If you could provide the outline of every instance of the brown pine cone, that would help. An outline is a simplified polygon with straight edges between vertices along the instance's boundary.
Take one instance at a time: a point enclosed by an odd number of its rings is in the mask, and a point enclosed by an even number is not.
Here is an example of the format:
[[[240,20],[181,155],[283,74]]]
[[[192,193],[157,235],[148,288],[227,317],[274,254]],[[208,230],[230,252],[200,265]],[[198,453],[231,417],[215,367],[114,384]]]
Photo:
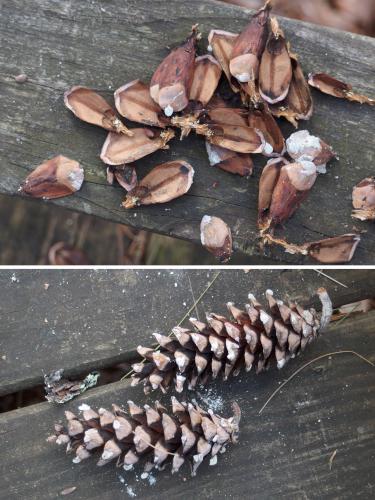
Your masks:
[[[238,438],[240,415],[240,410],[237,404],[233,403],[233,416],[227,419],[218,416],[210,409],[206,412],[195,403],[181,403],[172,396],[172,417],[168,414],[166,408],[156,401],[153,408],[147,405],[142,408],[128,400],[129,415],[117,405],[112,405],[112,411],[101,408],[96,412],[84,403],[79,408],[82,412],[82,418],[77,417],[74,413],[66,410],[67,427],[55,423],[55,435],[49,437],[48,441],[67,446],[67,451],[75,451],[74,463],[78,463],[97,452],[102,452],[97,465],[102,466],[116,459],[117,465],[129,470],[142,459],[147,459],[143,472],[148,472],[154,468],[161,469],[169,457],[173,457],[172,464],[172,473],[177,472],[187,458],[192,458],[192,475],[195,475],[198,468],[206,456],[211,455],[210,465],[216,465],[218,452],[224,453],[227,443],[236,443]]]
[[[289,359],[294,357],[328,325],[332,314],[332,304],[325,288],[320,288],[317,293],[322,303],[322,311],[320,315],[313,309],[305,310],[297,304],[283,302],[275,299],[271,290],[265,292],[268,303],[267,311],[251,293],[248,297],[250,303],[245,306],[246,312],[235,307],[231,301],[227,305],[233,319],[212,313],[207,315],[207,324],[193,318],[189,319],[196,331],[180,327],[176,327],[172,330],[174,337],[153,333],[160,346],[158,350],[138,346],[137,351],[145,360],[132,366],[134,371],[132,385],[143,382],[147,393],[159,387],[164,393],[174,380],[176,392],[182,392],[186,380],[190,389],[194,388],[198,382],[205,384],[210,377],[215,378],[222,372],[225,381],[231,375],[237,376],[243,366],[247,372],[254,366],[257,374],[267,368],[274,359],[281,369]]]

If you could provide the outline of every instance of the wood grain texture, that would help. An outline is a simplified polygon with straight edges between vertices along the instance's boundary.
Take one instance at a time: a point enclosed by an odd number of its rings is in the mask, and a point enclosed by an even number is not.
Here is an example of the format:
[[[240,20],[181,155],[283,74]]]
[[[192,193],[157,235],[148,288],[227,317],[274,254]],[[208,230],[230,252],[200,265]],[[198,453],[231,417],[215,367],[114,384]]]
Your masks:
[[[6,500],[25,498],[38,500],[57,498],[63,489],[74,486],[78,489],[68,498],[114,500],[132,497],[130,492],[143,499],[228,499],[255,498],[260,499],[279,498],[291,500],[373,498],[375,486],[373,471],[375,428],[375,386],[374,369],[357,358],[347,354],[325,359],[305,369],[279,393],[260,416],[258,412],[269,395],[284,380],[303,364],[319,355],[342,349],[355,350],[375,361],[374,311],[334,325],[301,356],[291,362],[281,371],[271,369],[262,375],[244,374],[225,383],[218,381],[206,388],[200,388],[184,397],[195,397],[201,405],[214,404],[217,411],[226,416],[230,411],[230,402],[236,399],[242,410],[240,442],[228,448],[226,453],[220,457],[216,468],[203,463],[196,478],[191,478],[188,466],[172,477],[169,466],[164,472],[152,473],[157,482],[151,487],[146,479],[141,479],[141,470],[127,472],[110,465],[98,469],[93,459],[77,465],[71,463],[71,455],[66,455],[62,449],[44,441],[52,432],[53,422],[63,420],[63,409],[75,409],[84,402],[96,407],[108,407],[114,402],[121,404],[130,399],[142,404],[152,402],[160,394],[154,394],[146,398],[139,387],[130,389],[127,382],[116,383],[91,390],[77,400],[62,407],[44,403],[0,415],[0,443],[2,454],[0,465],[0,498]],[[336,449],[336,455],[330,471],[329,460]],[[162,402],[168,403],[170,395],[161,397]]]
[[[106,132],[81,122],[63,107],[63,91],[76,83],[97,89],[113,103],[113,91],[121,85],[136,78],[149,79],[159,62],[168,52],[166,47],[175,45],[181,41],[194,23],[199,23],[204,38],[200,44],[201,51],[206,50],[206,37],[211,27],[239,32],[249,16],[248,11],[207,0],[172,1],[118,0],[77,3],[69,0],[32,0],[26,3],[18,0],[1,4],[0,36],[2,48],[0,56],[0,80],[2,88],[0,138],[0,192],[15,196],[21,182],[30,171],[44,160],[60,153],[80,161],[85,168],[86,181],[82,190],[73,196],[52,202],[64,207],[98,216],[110,220],[194,241],[199,241],[199,224],[203,214],[218,215],[232,227],[235,249],[242,250],[250,256],[258,253],[256,221],[257,185],[261,166],[266,163],[263,157],[257,157],[255,177],[245,180],[209,167],[202,138],[192,136],[185,141],[173,140],[169,151],[160,151],[137,163],[140,178],[154,165],[172,159],[182,158],[192,163],[196,172],[193,187],[187,195],[166,205],[145,207],[127,212],[119,206],[124,195],[122,188],[106,185],[104,168],[98,157]],[[373,174],[375,142],[373,132],[375,111],[368,106],[352,104],[314,92],[315,112],[310,122],[301,125],[331,144],[341,158],[331,164],[326,175],[319,177],[307,201],[286,226],[284,234],[292,242],[301,243],[356,230],[366,230],[352,264],[374,264],[375,232],[374,225],[351,220],[351,188],[363,178]],[[306,72],[326,71],[352,84],[357,91],[372,94],[375,84],[374,58],[375,40],[369,38],[282,18],[281,23]],[[266,249],[267,256],[275,262],[309,263],[307,259],[289,255],[278,249]],[[29,82],[22,84],[15,83],[14,76],[22,72],[29,76]],[[293,129],[284,122],[283,131],[287,136]]]
[[[169,270],[117,270],[19,270],[13,271],[1,270],[0,275],[0,287],[1,291],[0,314],[2,321],[0,341],[0,394],[6,394],[42,383],[44,373],[61,368],[66,370],[66,375],[73,375],[134,358],[136,347],[140,344],[150,345],[154,343],[153,332],[169,333],[172,327],[179,323],[190,308],[215,277],[219,271]],[[314,294],[316,289],[324,285],[331,295],[334,305],[338,306],[371,296],[375,287],[375,270],[330,270],[329,274],[348,286],[348,289],[336,284],[311,270],[279,270],[252,270],[246,273],[241,270],[222,270],[198,306],[187,316],[198,316],[203,319],[205,312],[227,313],[225,305],[228,300],[244,305],[250,290],[263,300],[266,288],[272,288],[281,298],[295,300],[302,304],[320,306]],[[45,290],[46,282],[50,287]]]

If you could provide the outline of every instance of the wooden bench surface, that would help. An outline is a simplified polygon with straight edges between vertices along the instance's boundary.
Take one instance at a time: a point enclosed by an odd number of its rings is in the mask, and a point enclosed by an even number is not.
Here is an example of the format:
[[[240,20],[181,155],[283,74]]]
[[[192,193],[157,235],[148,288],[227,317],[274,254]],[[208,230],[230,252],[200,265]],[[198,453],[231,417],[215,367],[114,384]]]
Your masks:
[[[105,131],[79,121],[63,105],[62,93],[72,85],[79,84],[95,88],[113,103],[113,91],[121,85],[137,78],[149,80],[156,66],[168,52],[167,48],[182,41],[193,24],[198,22],[204,37],[200,45],[202,51],[207,48],[206,36],[211,28],[240,32],[249,16],[248,11],[209,0],[134,1],[86,2],[35,0],[26,3],[21,0],[3,2],[0,24],[0,36],[3,41],[0,57],[0,79],[2,88],[0,138],[0,192],[16,196],[21,182],[32,169],[46,159],[60,153],[80,161],[85,168],[86,180],[80,193],[51,203],[136,227],[198,242],[200,220],[204,214],[216,215],[224,219],[232,228],[235,249],[246,252],[249,256],[258,254],[256,212],[259,172],[267,159],[257,156],[254,176],[246,180],[209,167],[202,138],[192,135],[181,143],[177,137],[171,142],[169,151],[161,151],[137,162],[140,179],[153,166],[171,159],[183,158],[192,163],[196,171],[193,187],[187,195],[168,204],[127,211],[119,207],[125,193],[120,187],[106,184],[104,167],[98,156],[106,135]],[[349,103],[313,91],[316,111],[310,121],[301,123],[300,128],[307,128],[333,146],[341,159],[329,165],[327,174],[319,177],[308,199],[288,223],[283,233],[290,242],[301,243],[354,231],[366,231],[353,260],[352,264],[370,264],[375,262],[375,225],[351,220],[351,189],[363,178],[373,174],[375,143],[373,131],[375,112],[368,106]],[[294,51],[298,53],[305,72],[328,72],[352,84],[356,90],[372,95],[375,87],[374,57],[375,40],[370,38],[282,18],[281,23]],[[278,249],[267,249],[266,254],[273,262],[310,263],[307,259],[289,255]],[[29,76],[29,81],[23,84],[15,83],[14,76],[22,72]],[[284,135],[288,136],[293,128],[283,122]]]
[[[355,350],[375,362],[375,340],[374,329],[375,313],[371,312],[334,324],[298,358],[292,361],[281,371],[272,368],[266,373],[256,376],[252,373],[244,374],[225,383],[218,381],[193,393],[201,405],[214,405],[216,411],[224,415],[230,413],[230,402],[235,399],[242,408],[240,443],[227,448],[215,468],[203,463],[196,478],[191,478],[188,466],[172,477],[168,466],[165,471],[152,473],[153,486],[149,484],[150,479],[141,479],[141,470],[126,472],[111,465],[101,468],[96,467],[93,459],[78,465],[71,464],[72,457],[56,446],[46,442],[46,437],[52,433],[53,423],[62,420],[64,409],[76,410],[83,401],[94,407],[108,407],[114,402],[121,404],[130,399],[143,404],[160,398],[160,393],[145,397],[140,387],[130,388],[128,381],[114,383],[91,390],[63,407],[42,403],[0,415],[0,443],[2,454],[0,465],[0,500],[26,498],[34,500],[58,498],[64,489],[74,486],[78,489],[67,498],[91,499],[156,498],[238,499],[242,498],[327,499],[373,498],[375,485],[373,471],[375,429],[374,368],[352,355],[344,354],[326,358],[306,368],[275,397],[259,416],[259,410],[272,392],[300,366],[320,355],[339,350]],[[329,462],[335,450],[336,454],[330,470]],[[161,397],[161,402],[168,403],[169,395]],[[193,397],[190,392],[184,397]]]
[[[225,305],[228,300],[243,305],[249,292],[255,293],[263,301],[265,289],[270,288],[283,299],[297,300],[302,304],[319,306],[314,292],[319,286],[326,286],[336,307],[370,296],[375,288],[375,271],[361,270],[330,270],[329,275],[345,284],[346,289],[312,270],[251,270],[246,273],[241,270],[206,271],[180,270],[121,271],[101,270],[92,271],[82,270],[51,271],[39,270],[3,270],[0,274],[0,286],[2,298],[0,302],[0,315],[2,322],[0,341],[0,394],[5,394],[43,383],[43,374],[63,367],[68,376],[134,359],[136,345],[154,343],[153,331],[168,333],[176,326],[211,282],[215,280],[198,305],[187,317],[199,315],[202,320],[205,312],[227,313]],[[45,284],[50,285],[46,291]]]

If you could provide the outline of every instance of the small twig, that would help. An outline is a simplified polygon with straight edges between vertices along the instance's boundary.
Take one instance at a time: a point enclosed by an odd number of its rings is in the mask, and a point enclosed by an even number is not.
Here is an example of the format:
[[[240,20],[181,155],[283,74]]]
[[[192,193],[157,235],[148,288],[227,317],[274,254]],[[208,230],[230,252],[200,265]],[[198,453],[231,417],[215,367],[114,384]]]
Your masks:
[[[267,400],[258,413],[261,414],[265,408],[269,403],[284,386],[289,382],[299,373],[308,366],[326,357],[327,357],[339,354],[352,354],[358,357],[373,367],[375,367],[375,364],[371,361],[358,353],[354,351],[348,350],[342,350],[321,355],[308,362],[303,365],[297,370],[286,380],[275,390]]]
[[[317,269],[314,269],[315,272],[321,275],[322,275],[327,278],[343,287],[348,288],[348,286],[342,283],[334,278],[323,272]]]
[[[208,291],[219,276],[222,272],[220,270],[214,277],[213,279],[189,309],[183,317],[176,326],[180,326],[190,314],[197,305],[201,301],[203,297]],[[126,379],[135,372],[134,371],[133,369],[127,373],[120,379],[121,381]],[[155,352],[160,346],[159,343],[154,349]],[[172,331],[168,334],[169,338],[173,333]],[[145,363],[145,360],[142,360],[141,363]]]
[[[332,464],[335,457],[337,453],[337,448],[332,454],[329,460],[329,468],[331,471],[332,467]]]
[[[197,319],[199,320],[199,314],[197,306],[197,303],[194,294],[193,290],[192,285],[189,274],[188,275],[188,279],[191,292],[195,306],[195,311]]]

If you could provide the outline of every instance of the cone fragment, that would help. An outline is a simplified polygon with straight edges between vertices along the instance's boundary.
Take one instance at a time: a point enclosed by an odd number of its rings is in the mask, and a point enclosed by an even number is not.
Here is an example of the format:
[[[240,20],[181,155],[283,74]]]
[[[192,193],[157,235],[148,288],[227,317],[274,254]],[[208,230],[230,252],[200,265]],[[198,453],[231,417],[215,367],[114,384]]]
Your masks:
[[[352,217],[361,220],[375,220],[375,177],[370,177],[364,179],[357,184],[353,189],[352,196],[352,201],[354,209],[352,212]]]
[[[173,113],[181,111],[188,105],[191,84],[194,75],[195,63],[196,44],[198,37],[197,27],[193,25],[192,32],[185,42],[170,53],[160,64],[153,75],[150,85],[150,94],[152,99],[163,109],[166,116],[171,116]]]
[[[279,27],[276,18],[272,18],[271,23],[272,29],[264,51],[261,60],[259,71],[259,82],[260,94],[267,103],[274,104],[281,101],[287,96],[292,76],[292,67],[286,41],[283,32]]]
[[[151,99],[149,86],[139,80],[135,80],[124,85],[118,89],[114,93],[116,109],[121,115],[129,120],[146,125],[164,128],[168,125],[170,121],[164,114],[159,106]]]
[[[74,86],[64,94],[64,105],[80,119],[88,123],[96,125],[113,132],[132,136],[133,132],[128,129],[118,118],[115,112],[102,96],[88,88],[80,86]]]
[[[132,129],[133,137],[129,137],[111,132],[108,135],[103,145],[100,156],[103,162],[110,165],[121,165],[127,163],[131,163],[160,149],[168,149],[167,143],[174,137],[174,132],[170,128],[163,131],[144,128]]]
[[[231,53],[229,66],[231,74],[241,83],[257,80],[260,59],[264,50],[268,35],[268,25],[269,15],[271,7],[268,1],[260,10],[253,15],[248,24],[236,39]]]
[[[214,314],[207,314],[205,323],[191,317],[192,329],[176,327],[172,330],[173,336],[169,337],[159,334],[153,334],[160,346],[158,352],[139,346],[138,353],[145,358],[145,362],[134,365],[133,386],[143,382],[145,393],[158,389],[164,392],[174,383],[177,392],[182,392],[186,384],[191,390],[199,383],[204,384],[211,378],[216,378],[220,373],[226,381],[230,375],[238,375],[242,368],[249,372],[253,366],[257,374],[262,371],[275,361],[280,369],[292,357],[304,350],[308,343],[315,339],[321,330],[321,316],[325,327],[332,311],[331,302],[326,291],[321,288],[317,293],[322,303],[322,312],[320,316],[313,308],[306,310],[294,303],[286,303],[275,299],[272,291],[266,290],[268,306],[266,309],[249,293],[249,301],[244,310],[237,308],[231,301],[227,305],[232,318]]]
[[[68,425],[55,424],[55,435],[48,437],[48,442],[55,442],[59,445],[66,445],[67,452],[76,453],[72,463],[77,464],[94,455],[99,456],[98,467],[113,462],[127,471],[131,469],[139,462],[143,462],[145,474],[154,469],[161,470],[170,461],[173,473],[177,472],[185,461],[191,461],[191,473],[194,477],[198,468],[205,458],[211,456],[210,465],[216,463],[218,453],[224,453],[227,445],[238,441],[240,410],[237,404],[233,403],[233,416],[227,419],[217,415],[209,408],[206,412],[195,403],[182,403],[172,396],[172,413],[168,413],[166,408],[157,401],[153,407],[145,404],[143,408],[128,400],[128,413],[116,405],[112,405],[112,412],[102,408],[96,411],[86,404],[82,404],[79,409],[83,414],[79,417],[69,411],[65,412]]]
[[[233,33],[220,30],[211,30],[208,37],[209,46],[211,49],[216,59],[220,65],[227,78],[228,81],[233,92],[238,93],[240,86],[236,79],[231,75],[229,67],[229,63],[231,54],[238,35]]]
[[[318,73],[316,74],[309,74],[308,81],[309,85],[316,88],[322,92],[335,97],[347,99],[347,100],[364,104],[375,105],[375,99],[370,98],[364,95],[359,94],[354,92],[352,86],[344,82],[340,81],[329,75],[322,73]]]
[[[52,199],[58,198],[70,195],[77,191],[81,188],[84,178],[84,171],[80,164],[76,161],[60,155],[44,162],[35,168],[26,178],[19,190],[21,192],[35,198]]]
[[[173,161],[161,164],[155,167],[128,193],[126,198],[122,205],[126,208],[132,208],[138,205],[147,205],[159,203],[164,203],[181,196],[189,190],[193,182],[194,170],[190,163],[180,160]]]
[[[289,54],[290,56],[292,67],[292,79],[290,83],[288,94],[284,100],[276,104],[270,106],[271,113],[276,117],[285,117],[294,127],[298,128],[298,120],[307,120],[311,117],[313,110],[313,102],[309,86],[301,67],[297,59],[293,54]]]
[[[215,145],[206,140],[206,148],[210,165],[217,167],[229,173],[247,177],[251,175],[253,171],[254,165],[252,160],[250,154],[241,154]]]
[[[195,64],[194,74],[190,90],[190,100],[206,106],[212,97],[216,89],[220,79],[222,71],[220,65],[212,55],[202,55],[204,56],[196,57]]]

